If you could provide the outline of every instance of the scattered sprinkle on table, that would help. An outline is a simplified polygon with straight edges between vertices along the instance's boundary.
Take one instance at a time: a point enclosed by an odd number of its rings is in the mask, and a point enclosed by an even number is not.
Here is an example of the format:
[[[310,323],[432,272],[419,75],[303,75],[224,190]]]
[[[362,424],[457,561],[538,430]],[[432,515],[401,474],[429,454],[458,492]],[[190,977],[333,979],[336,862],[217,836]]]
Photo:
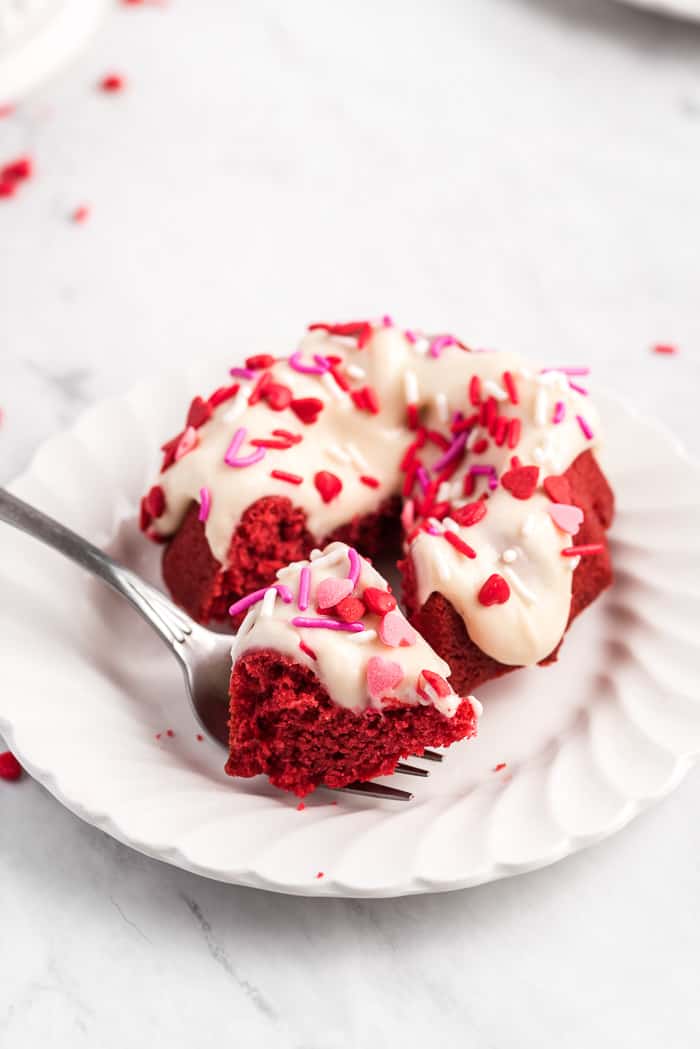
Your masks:
[[[0,754],[0,779],[11,781],[17,781],[21,776],[23,771],[21,766],[16,757],[9,751]]]
[[[115,73],[109,73],[102,77],[99,83],[99,86],[101,90],[107,93],[113,93],[121,91],[125,86],[125,81],[122,75]]]
[[[669,356],[678,354],[678,348],[672,344],[656,344],[652,346],[652,352],[656,354]]]

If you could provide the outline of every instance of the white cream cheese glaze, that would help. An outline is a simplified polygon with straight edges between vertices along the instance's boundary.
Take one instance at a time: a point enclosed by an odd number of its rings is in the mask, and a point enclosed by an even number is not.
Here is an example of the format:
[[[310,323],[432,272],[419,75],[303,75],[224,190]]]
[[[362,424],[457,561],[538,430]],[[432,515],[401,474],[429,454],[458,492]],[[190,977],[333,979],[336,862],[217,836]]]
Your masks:
[[[400,463],[415,434],[407,425],[407,404],[414,403],[421,413],[421,425],[452,439],[449,423],[461,412],[468,417],[474,410],[467,393],[473,376],[479,377],[483,398],[493,397],[506,416],[520,419],[521,431],[517,447],[499,446],[479,424],[468,435],[466,456],[453,476],[442,485],[438,497],[456,509],[488,490],[489,477],[476,476],[474,494],[463,496],[464,477],[475,464],[492,466],[494,490],[489,492],[487,515],[475,525],[463,528],[452,521],[434,522],[434,534],[409,532],[408,547],[415,566],[420,603],[436,590],[444,594],[459,612],[473,641],[486,653],[506,665],[531,665],[546,657],[562,638],[568,619],[575,558],[563,557],[560,551],[572,545],[571,537],[553,523],[541,485],[546,475],[563,473],[583,450],[596,447],[599,436],[598,416],[591,401],[561,370],[544,371],[511,353],[466,351],[454,342],[442,347],[437,357],[428,352],[429,340],[378,323],[363,349],[355,341],[319,330],[308,332],[299,345],[302,361],[313,365],[314,355],[342,358],[340,367],[354,390],[371,386],[379,402],[376,415],[359,409],[329,375],[300,374],[284,358],[268,368],[274,380],[290,388],[295,398],[317,398],[324,405],[314,424],[304,425],[289,408],[275,412],[263,401],[247,404],[254,381],[244,381],[237,396],[216,408],[211,419],[197,430],[197,445],[159,476],[167,508],[152,526],[162,537],[175,533],[192,501],[206,488],[212,500],[205,533],[215,557],[225,566],[231,536],[244,510],[264,494],[286,496],[306,513],[308,529],[320,541],[340,525],[376,509],[388,496],[401,492],[405,476]],[[243,426],[248,434],[239,455],[254,451],[246,439],[268,437],[279,427],[302,436],[302,441],[285,450],[268,449],[261,462],[242,468],[226,465],[225,456],[235,431]],[[527,500],[518,499],[497,482],[509,468],[513,454],[525,465],[539,466],[538,490]],[[481,585],[495,572],[506,578],[512,594],[504,604],[485,606],[477,599]],[[330,471],[343,483],[341,492],[325,504],[312,479],[319,470]],[[477,552],[472,560],[442,538],[447,527]],[[427,470],[444,452],[429,443],[420,452]],[[302,477],[298,486],[269,476],[274,469]],[[519,404],[511,404],[503,373],[512,375]],[[487,452],[478,452],[481,437],[490,439]],[[363,475],[378,483],[373,488],[360,480]]]
[[[268,648],[286,655],[312,669],[336,704],[357,711],[373,706],[380,709],[384,696],[372,698],[369,693],[367,679],[368,665],[373,658],[399,665],[403,674],[401,682],[386,694],[386,698],[409,704],[427,703],[416,688],[422,671],[427,669],[447,680],[450,668],[414,630],[412,644],[393,647],[383,643],[378,633],[380,617],[368,612],[361,621],[366,628],[361,634],[296,626],[292,621],[298,617],[319,618],[316,605],[318,587],[322,580],[333,578],[342,579],[348,576],[349,549],[344,543],[334,542],[323,551],[314,551],[311,561],[297,562],[277,572],[278,583],[289,588],[293,600],[287,604],[277,594],[270,599],[270,594],[250,608],[236,636],[232,649],[233,662],[249,651]],[[360,558],[360,572],[354,593],[360,597],[367,586],[387,591],[387,582],[364,558]],[[442,698],[424,684],[424,692],[430,695],[433,705],[448,718],[453,716],[462,700],[453,691]],[[308,610],[300,610],[298,604],[301,571],[307,565],[310,569],[310,597]],[[474,697],[468,697],[477,717],[482,707]],[[313,652],[315,659],[300,644],[300,640]],[[321,618],[332,618],[332,613],[321,613]]]

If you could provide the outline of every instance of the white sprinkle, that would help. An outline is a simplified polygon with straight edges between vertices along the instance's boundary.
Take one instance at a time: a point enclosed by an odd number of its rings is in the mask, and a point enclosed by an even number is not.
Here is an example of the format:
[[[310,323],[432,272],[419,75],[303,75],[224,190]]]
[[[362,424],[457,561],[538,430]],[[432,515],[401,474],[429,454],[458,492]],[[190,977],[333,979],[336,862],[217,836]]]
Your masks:
[[[430,685],[423,677],[421,686],[421,690],[434,705],[438,701],[439,697],[437,692],[432,685]]]
[[[511,568],[508,567],[503,570],[503,573],[511,583],[513,587],[523,600],[528,604],[536,603],[536,596],[523,582],[516,572]]]
[[[445,517],[442,523],[447,530],[456,531],[459,535],[459,525],[453,519],[449,517]]]
[[[542,446],[536,446],[533,450],[533,456],[538,463],[543,464],[547,456],[545,450]]]
[[[472,695],[468,695],[466,698],[472,707],[474,714],[479,718],[483,713],[483,705],[476,697]]]
[[[331,445],[326,448],[326,453],[337,462],[346,464],[351,462],[351,457],[345,450],[337,445]]]
[[[344,545],[339,549],[330,550],[324,554],[319,550],[311,551],[310,560],[313,561],[316,568],[330,568],[335,566],[347,558],[347,553]]]
[[[493,380],[487,378],[483,383],[483,387],[484,391],[492,396],[499,401],[503,401],[508,399],[508,394],[500,385]]]
[[[448,582],[451,578],[451,570],[449,566],[437,544],[434,544],[432,552],[434,561],[438,576],[443,582]]]
[[[518,554],[516,550],[512,548],[507,548],[509,549],[504,550],[501,556],[502,561],[507,564],[514,562],[517,558]]]
[[[528,380],[534,378],[534,373],[529,369],[525,368],[521,368],[517,373],[519,375],[523,378]]]
[[[370,469],[369,465],[355,445],[349,442],[345,446],[346,449],[351,461],[358,471],[362,473],[369,473]]]
[[[521,535],[525,538],[530,537],[534,530],[536,522],[534,515],[529,514],[525,519],[521,527]]]
[[[233,640],[232,652],[235,652],[244,638],[249,634],[260,613],[260,604],[256,602],[247,612]]]
[[[438,501],[440,502],[449,500],[451,494],[452,486],[450,482],[444,481],[439,485],[436,495]]]
[[[375,640],[377,637],[377,632],[372,629],[368,629],[361,632],[355,633],[349,633],[348,636],[351,640],[357,643],[368,643]]]
[[[572,572],[577,568],[581,560],[581,556],[577,556],[565,559],[569,562],[569,566]]]
[[[445,423],[449,422],[449,407],[447,397],[443,392],[436,394],[434,398],[435,409],[440,422]]]
[[[322,550],[318,548],[314,548],[311,552],[309,556],[310,561],[315,561],[322,556]]]
[[[342,390],[331,374],[327,371],[322,375],[320,377],[322,383],[330,394],[337,400],[343,401],[347,400],[347,396],[346,392]]]
[[[347,373],[350,377],[359,380],[363,380],[366,376],[366,371],[358,365],[352,364],[346,366]]]
[[[260,616],[262,618],[268,618],[272,616],[277,596],[277,591],[273,588],[267,590],[261,603]]]
[[[416,340],[412,345],[414,352],[420,355],[425,355],[429,348],[430,342],[424,335],[417,335]]]
[[[468,451],[471,451],[476,441],[480,439],[481,435],[481,429],[477,426],[470,432],[465,445],[465,449]]]
[[[546,425],[547,419],[547,395],[545,390],[541,388],[537,391],[535,402],[535,422],[540,426]]]
[[[419,397],[419,390],[417,377],[415,373],[411,371],[407,371],[404,375],[404,386],[406,403],[409,405],[417,405]]]
[[[253,385],[249,384],[241,387],[228,407],[222,415],[222,420],[227,423],[232,422],[240,416],[247,406],[248,398]]]

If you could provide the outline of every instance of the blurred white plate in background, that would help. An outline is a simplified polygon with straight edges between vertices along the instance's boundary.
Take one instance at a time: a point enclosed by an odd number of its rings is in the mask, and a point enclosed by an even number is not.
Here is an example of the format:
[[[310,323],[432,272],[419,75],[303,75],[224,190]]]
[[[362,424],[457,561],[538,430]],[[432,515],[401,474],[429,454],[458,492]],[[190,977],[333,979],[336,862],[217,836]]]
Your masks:
[[[700,0],[622,0],[624,3],[674,17],[679,17],[700,20]]]

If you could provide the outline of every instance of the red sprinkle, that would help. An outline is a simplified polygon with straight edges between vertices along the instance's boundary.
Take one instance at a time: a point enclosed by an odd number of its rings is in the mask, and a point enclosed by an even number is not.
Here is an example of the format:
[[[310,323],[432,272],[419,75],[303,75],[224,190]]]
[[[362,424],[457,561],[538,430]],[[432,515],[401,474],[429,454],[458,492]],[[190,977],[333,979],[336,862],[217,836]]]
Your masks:
[[[292,445],[291,443],[282,439],[264,438],[254,438],[256,439],[251,439],[249,443],[255,447],[260,447],[281,450],[288,450]]]
[[[496,604],[503,604],[508,601],[510,594],[510,588],[506,580],[498,574],[492,574],[481,587],[478,594],[478,599],[481,604],[487,607]]]
[[[507,764],[504,762],[500,762],[493,768],[493,772],[498,772],[506,768]]]
[[[275,362],[275,358],[269,354],[259,354],[246,357],[245,364],[246,368],[253,370],[261,370],[271,367]]]
[[[250,393],[248,400],[248,404],[252,406],[258,403],[263,395],[263,391],[267,384],[272,382],[271,375],[267,372],[263,372],[256,381],[255,385]]]
[[[16,189],[16,182],[8,180],[0,180],[0,198],[8,198],[14,196]]]
[[[32,176],[33,172],[33,162],[29,156],[23,156],[3,166],[0,170],[0,182],[7,183],[14,183],[26,180]]]
[[[380,616],[383,616],[397,607],[397,601],[393,594],[379,588],[369,587],[364,590],[362,597],[365,604],[369,611]]]
[[[355,622],[361,620],[366,612],[366,608],[362,600],[356,597],[348,596],[340,601],[334,608],[334,613],[342,622]]]
[[[71,215],[72,221],[78,224],[84,223],[90,215],[90,208],[86,205],[78,205],[73,211]]]
[[[439,697],[443,698],[451,693],[451,689],[449,685],[441,675],[429,669],[424,668],[420,672],[427,684],[433,688]]]
[[[301,422],[307,425],[314,424],[317,420],[318,416],[323,409],[324,403],[319,398],[307,397],[292,400],[290,405],[291,409]]]
[[[372,336],[372,325],[367,321],[354,321],[350,322],[337,324],[317,323],[308,326],[308,331],[320,330],[324,330],[333,335],[357,337],[358,341],[358,348],[363,348]]]
[[[470,497],[474,492],[476,480],[474,475],[470,473],[465,473],[463,480],[463,493],[466,497]]]
[[[271,471],[270,476],[277,479],[296,485],[302,484],[303,480],[301,476],[280,470],[276,469]]]
[[[455,533],[447,529],[444,533],[444,538],[456,549],[461,553],[469,558],[473,559],[477,556],[475,551],[459,536]]]
[[[501,483],[516,499],[525,500],[531,498],[537,487],[539,475],[539,468],[535,466],[520,466],[505,472],[501,478]]]
[[[303,641],[299,640],[299,646],[300,650],[314,660],[318,660],[315,651],[308,645]]]
[[[350,384],[343,374],[339,370],[338,364],[334,363],[330,368],[330,373],[341,390],[348,393],[350,389]]]
[[[437,431],[433,430],[425,430],[425,438],[436,445],[443,451],[447,451],[450,447],[450,442],[444,435]]]
[[[12,103],[5,103],[0,105],[0,119],[8,117],[12,115],[15,107]]]
[[[306,806],[305,805],[303,801],[300,801],[296,807],[296,811],[300,812],[304,811]]]
[[[507,370],[502,375],[503,382],[512,404],[517,406],[519,403],[519,398],[517,388],[511,372]]]
[[[561,555],[567,557],[585,556],[597,554],[604,552],[605,546],[599,543],[576,546],[572,546],[561,551]]]
[[[415,404],[409,404],[407,407],[407,427],[412,430],[417,430],[419,426],[419,415],[418,406]]]
[[[166,736],[170,738],[174,738],[174,732],[172,729],[168,729],[167,731],[166,729]]]
[[[193,426],[196,430],[210,419],[213,413],[213,408],[210,403],[197,396],[192,401],[189,408],[186,423],[186,427]]]
[[[473,453],[477,454],[481,454],[485,452],[489,446],[489,440],[483,437],[477,440],[474,444],[472,448]]]
[[[227,387],[221,387],[214,391],[209,398],[210,405],[214,408],[232,398],[236,395],[240,388],[239,382]]]
[[[281,411],[287,408],[292,403],[293,395],[292,390],[287,386],[283,384],[269,381],[265,384],[262,395],[271,409],[275,411]]]
[[[154,485],[147,494],[144,500],[144,506],[151,518],[157,519],[164,513],[166,506],[166,502],[164,490],[158,485]]]
[[[652,352],[661,355],[674,355],[679,352],[677,347],[671,344],[655,344],[652,348]]]
[[[9,751],[0,754],[0,779],[11,781],[18,781],[22,774],[22,767],[14,755]]]
[[[360,475],[359,479],[361,483],[362,483],[371,488],[375,489],[380,486],[380,481],[373,477],[366,475]]]
[[[573,496],[570,483],[566,476],[550,475],[543,480],[543,487],[545,492],[552,502],[572,505]]]
[[[328,471],[318,471],[314,477],[314,483],[321,496],[324,503],[329,503],[338,496],[342,489],[342,482],[336,475]]]
[[[417,471],[420,464],[420,460],[414,459],[408,467],[402,490],[402,495],[406,498],[410,496],[414,485]]]
[[[201,742],[204,740],[204,736],[200,733],[199,732],[196,736],[197,741]]]
[[[478,407],[481,403],[481,381],[479,375],[473,375],[470,380],[469,387],[469,399],[471,404]]]
[[[284,429],[276,429],[272,431],[274,436],[282,437],[287,440],[292,444],[299,444],[303,439],[302,435],[292,433]]]
[[[502,447],[506,440],[506,436],[510,426],[510,420],[503,416],[499,416],[496,421],[494,432],[494,439],[497,446]]]
[[[508,447],[511,449],[515,449],[520,440],[522,427],[521,420],[518,418],[512,418],[509,423],[508,438]]]
[[[104,76],[99,83],[101,90],[108,92],[117,92],[123,89],[125,82],[123,77],[120,74],[112,73]]]
[[[323,878],[325,875],[323,871],[319,871],[316,875],[316,878],[319,879]]]
[[[452,516],[456,522],[462,526],[471,526],[477,523],[485,517],[487,512],[486,504],[484,500],[477,500],[477,501],[467,504],[453,511]]]

